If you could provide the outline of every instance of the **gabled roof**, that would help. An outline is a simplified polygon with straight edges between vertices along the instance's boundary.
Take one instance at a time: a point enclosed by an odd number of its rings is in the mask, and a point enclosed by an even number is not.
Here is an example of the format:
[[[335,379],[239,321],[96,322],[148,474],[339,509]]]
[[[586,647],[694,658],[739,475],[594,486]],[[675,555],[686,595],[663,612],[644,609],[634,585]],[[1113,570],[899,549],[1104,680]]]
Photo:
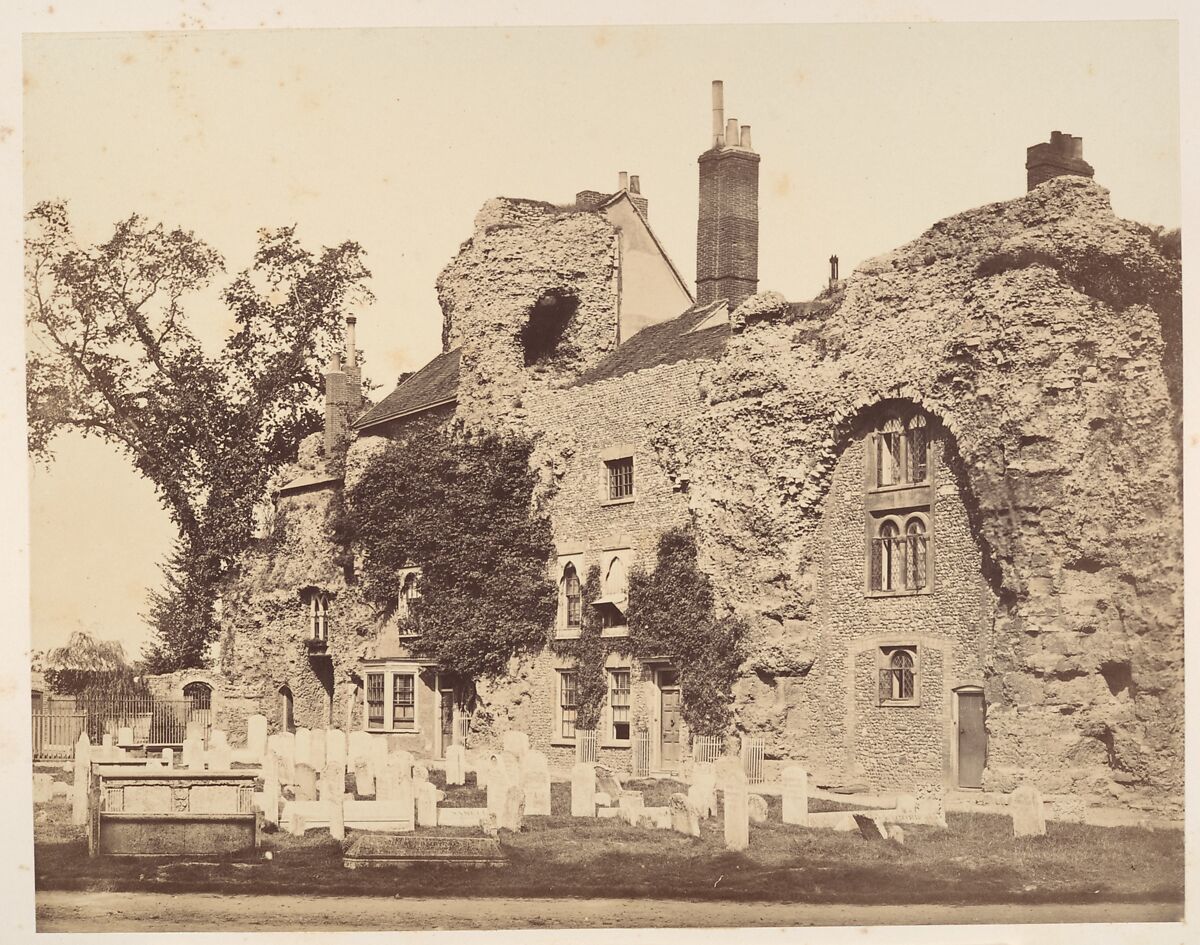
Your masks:
[[[334,483],[341,482],[341,477],[328,474],[322,471],[319,471],[304,475],[290,481],[279,488],[276,492],[281,495]]]
[[[637,371],[687,360],[710,359],[720,357],[731,334],[730,326],[724,323],[693,331],[702,322],[718,307],[726,303],[723,299],[702,305],[694,305],[672,320],[647,326],[619,346],[595,366],[583,374],[570,386],[576,387],[629,374]]]
[[[402,382],[384,399],[355,420],[354,427],[359,430],[369,426],[421,412],[435,407],[453,403],[457,396],[459,378],[460,352],[458,348],[440,354]]]

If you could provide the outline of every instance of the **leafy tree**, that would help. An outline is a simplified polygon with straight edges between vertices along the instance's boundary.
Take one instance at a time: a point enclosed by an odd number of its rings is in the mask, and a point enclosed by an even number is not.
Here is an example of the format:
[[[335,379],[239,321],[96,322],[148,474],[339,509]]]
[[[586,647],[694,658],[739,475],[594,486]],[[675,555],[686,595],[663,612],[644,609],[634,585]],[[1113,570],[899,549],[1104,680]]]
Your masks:
[[[30,453],[39,461],[50,461],[53,436],[65,428],[100,437],[117,447],[151,483],[180,533],[166,588],[150,600],[158,637],[146,657],[159,670],[199,665],[213,636],[212,603],[216,583],[253,536],[254,509],[276,469],[294,457],[299,439],[320,428],[321,367],[340,344],[346,307],[370,299],[362,249],[351,241],[315,254],[302,248],[292,227],[261,231],[253,265],[237,275],[221,294],[234,323],[218,354],[208,354],[190,327],[186,303],[211,284],[224,267],[220,255],[189,232],[153,224],[135,214],[117,224],[111,237],[92,246],[77,243],[63,202],[43,202],[27,214],[25,293],[29,340],[27,391]]]
[[[122,645],[116,641],[98,640],[85,631],[75,631],[70,637],[66,645],[49,651],[44,658],[44,675],[51,692],[87,697],[92,696],[118,697],[144,693],[144,687],[134,675],[134,668],[128,663]]]
[[[404,566],[421,566],[421,599],[412,605],[420,627],[419,650],[470,680],[503,674],[511,657],[543,645],[556,609],[556,589],[546,574],[552,546],[548,519],[532,512],[534,477],[529,467],[530,443],[494,435],[454,439],[439,430],[431,429],[414,434],[407,443],[392,443],[372,459],[347,495],[348,518],[362,555],[362,593],[385,613],[395,610],[398,594],[397,571]]]
[[[745,623],[732,616],[717,617],[711,580],[697,565],[697,547],[691,532],[674,528],[660,535],[653,572],[636,567],[630,572],[628,616],[632,651],[640,657],[667,656],[680,670],[680,712],[692,732],[700,734],[721,734],[729,727],[733,685],[744,656]]]

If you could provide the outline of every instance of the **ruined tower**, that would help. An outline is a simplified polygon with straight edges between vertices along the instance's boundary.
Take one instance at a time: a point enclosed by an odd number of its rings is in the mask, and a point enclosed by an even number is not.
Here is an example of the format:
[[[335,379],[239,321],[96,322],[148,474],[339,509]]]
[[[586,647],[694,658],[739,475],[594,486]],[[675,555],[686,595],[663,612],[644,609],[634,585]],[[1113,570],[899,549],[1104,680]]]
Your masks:
[[[1094,168],[1083,159],[1083,151],[1082,138],[1058,131],[1053,131],[1049,142],[1036,144],[1027,148],[1026,168],[1027,172],[1027,190],[1031,190],[1040,184],[1055,177],[1067,175],[1081,176],[1091,178],[1094,174]]]
[[[723,82],[717,80],[712,83],[713,121],[711,147],[699,156],[699,200],[696,277],[698,302],[703,304],[726,298],[733,305],[757,291],[758,240],[758,189],[760,156],[752,150],[749,124],[739,126],[736,119],[724,119]]]

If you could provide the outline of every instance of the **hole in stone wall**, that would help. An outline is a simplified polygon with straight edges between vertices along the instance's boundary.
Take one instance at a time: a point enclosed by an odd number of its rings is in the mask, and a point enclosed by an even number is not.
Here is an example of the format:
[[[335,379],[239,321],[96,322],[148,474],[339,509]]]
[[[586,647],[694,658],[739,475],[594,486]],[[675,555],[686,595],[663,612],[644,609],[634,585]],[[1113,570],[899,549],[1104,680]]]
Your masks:
[[[1111,661],[1100,664],[1100,672],[1109,688],[1111,694],[1115,696],[1125,691],[1132,693],[1134,683],[1131,665],[1128,661]]]
[[[1064,568],[1089,573],[1097,573],[1105,566],[1102,562],[1096,558],[1088,555],[1083,555],[1073,560],[1064,563]]]
[[[562,351],[564,335],[578,307],[578,298],[561,290],[548,290],[531,309],[528,319],[519,336],[524,355],[524,366],[530,366],[545,362],[566,352]]]

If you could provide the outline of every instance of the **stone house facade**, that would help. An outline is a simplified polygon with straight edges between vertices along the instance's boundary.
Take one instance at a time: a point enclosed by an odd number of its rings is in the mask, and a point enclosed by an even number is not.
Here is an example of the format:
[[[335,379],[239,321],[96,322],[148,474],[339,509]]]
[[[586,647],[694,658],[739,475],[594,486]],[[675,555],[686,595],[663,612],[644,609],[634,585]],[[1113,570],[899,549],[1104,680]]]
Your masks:
[[[637,178],[622,177],[616,194],[582,191],[571,206],[497,198],[481,208],[471,237],[438,278],[444,351],[379,402],[307,443],[277,492],[275,532],[249,555],[223,601],[222,700],[266,711],[273,723],[362,727],[435,757],[468,726],[484,742],[517,727],[559,764],[574,758],[573,658],[555,643],[579,634],[579,584],[599,569],[608,692],[597,736],[601,757],[622,766],[641,737],[653,769],[677,767],[689,750],[678,707],[687,668],[623,655],[629,571],[652,565],[658,538],[668,528],[690,528],[722,608],[750,625],[750,653],[732,693],[735,730],[767,737],[767,756],[804,762],[822,783],[1009,789],[1022,779],[1094,800],[1167,810],[1182,805],[1182,539],[1179,426],[1179,255],[1159,231],[1116,218],[1075,137],[1028,149],[1029,193],[941,221],[907,246],[867,262],[808,303],[757,292],[757,169],[748,126],[727,122],[717,87],[710,147],[700,156],[696,302],[653,233]],[[337,536],[341,497],[379,448],[428,430],[486,429],[528,435],[555,547],[547,572],[560,589],[559,611],[541,652],[514,661],[502,679],[476,681],[478,705],[465,705],[463,680],[423,660],[403,622],[375,614],[355,583],[353,536]],[[361,402],[356,373],[330,366],[339,411]],[[419,590],[420,562],[396,575],[399,604]]]

